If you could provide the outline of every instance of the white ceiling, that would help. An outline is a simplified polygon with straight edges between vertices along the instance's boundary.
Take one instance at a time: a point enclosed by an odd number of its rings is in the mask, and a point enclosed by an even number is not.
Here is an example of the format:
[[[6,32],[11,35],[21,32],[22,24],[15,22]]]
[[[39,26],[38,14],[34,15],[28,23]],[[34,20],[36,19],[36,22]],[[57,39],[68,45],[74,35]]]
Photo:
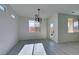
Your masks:
[[[37,9],[40,8],[41,9],[40,14],[42,16],[50,16],[56,12],[70,14],[72,14],[72,10],[73,11],[76,13],[73,13],[73,14],[78,15],[79,15],[79,4],[11,4],[11,6],[15,11],[15,12],[21,16],[32,16],[37,13]]]

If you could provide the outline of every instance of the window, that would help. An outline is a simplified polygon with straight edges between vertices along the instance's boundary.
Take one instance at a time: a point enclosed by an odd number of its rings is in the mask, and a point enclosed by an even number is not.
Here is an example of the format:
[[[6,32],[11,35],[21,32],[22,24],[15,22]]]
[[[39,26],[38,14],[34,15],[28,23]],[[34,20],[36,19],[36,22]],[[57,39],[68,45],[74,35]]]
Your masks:
[[[74,32],[79,32],[79,28],[78,21],[79,20],[74,21]]]
[[[78,23],[78,19],[72,18],[68,18],[68,32],[70,33],[75,32],[79,32]]]
[[[39,32],[40,30],[40,22],[33,20],[29,20],[29,32]]]

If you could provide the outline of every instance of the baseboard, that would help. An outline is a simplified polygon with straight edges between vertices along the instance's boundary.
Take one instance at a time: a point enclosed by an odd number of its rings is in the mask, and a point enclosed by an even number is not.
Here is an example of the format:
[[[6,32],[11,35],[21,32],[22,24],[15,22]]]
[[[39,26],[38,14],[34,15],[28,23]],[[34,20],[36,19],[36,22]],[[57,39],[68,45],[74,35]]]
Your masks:
[[[59,44],[66,43],[72,43],[79,42],[79,41],[69,41],[67,42],[58,42]]]

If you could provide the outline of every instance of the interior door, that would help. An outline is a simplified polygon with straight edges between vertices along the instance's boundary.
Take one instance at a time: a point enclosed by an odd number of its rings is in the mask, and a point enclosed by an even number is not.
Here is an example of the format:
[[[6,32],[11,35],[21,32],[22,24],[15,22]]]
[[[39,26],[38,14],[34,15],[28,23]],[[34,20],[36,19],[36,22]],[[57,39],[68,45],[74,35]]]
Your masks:
[[[50,24],[50,39],[53,39],[54,35],[54,24]]]

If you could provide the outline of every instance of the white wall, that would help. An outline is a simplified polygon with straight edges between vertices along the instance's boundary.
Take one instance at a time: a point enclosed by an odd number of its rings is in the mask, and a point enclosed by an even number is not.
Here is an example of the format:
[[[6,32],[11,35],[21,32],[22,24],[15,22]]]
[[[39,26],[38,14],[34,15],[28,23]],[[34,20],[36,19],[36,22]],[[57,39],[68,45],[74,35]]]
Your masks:
[[[47,20],[43,19],[41,25],[41,29],[40,27],[41,31],[39,32],[33,32],[35,33],[31,32],[33,33],[29,32],[29,27],[28,18],[20,17],[19,18],[19,40],[23,40],[34,39],[46,39],[47,37],[47,32],[46,25],[46,21]]]
[[[7,5],[7,12],[3,14],[4,13],[0,13],[0,53],[1,55],[4,54],[8,53],[13,46],[17,43],[17,17],[16,19],[12,19],[10,15],[10,13],[14,13],[15,14],[10,7],[10,6]],[[8,12],[9,12],[9,13],[8,14]]]
[[[77,41],[79,41],[79,33],[78,32],[74,33],[70,33],[66,32],[68,31],[68,20],[67,22],[69,16],[70,17],[77,17],[75,16],[64,14],[58,14],[58,39],[59,43],[64,42]]]
[[[50,24],[54,24],[54,35],[52,39],[53,40],[58,43],[58,15],[59,14],[55,13],[50,17],[52,18],[48,19],[48,37],[50,40]]]
[[[79,18],[78,16],[71,15],[65,14],[58,13],[60,14],[55,13],[57,14],[53,14],[51,18],[49,19],[48,20],[48,31],[47,32],[49,33],[47,33],[49,40],[50,38],[50,34],[49,30],[50,24],[54,24],[54,29],[55,33],[53,39],[51,39],[58,43],[69,42],[75,41],[79,41],[79,33],[78,32],[72,33],[68,33],[68,17],[78,17]]]

